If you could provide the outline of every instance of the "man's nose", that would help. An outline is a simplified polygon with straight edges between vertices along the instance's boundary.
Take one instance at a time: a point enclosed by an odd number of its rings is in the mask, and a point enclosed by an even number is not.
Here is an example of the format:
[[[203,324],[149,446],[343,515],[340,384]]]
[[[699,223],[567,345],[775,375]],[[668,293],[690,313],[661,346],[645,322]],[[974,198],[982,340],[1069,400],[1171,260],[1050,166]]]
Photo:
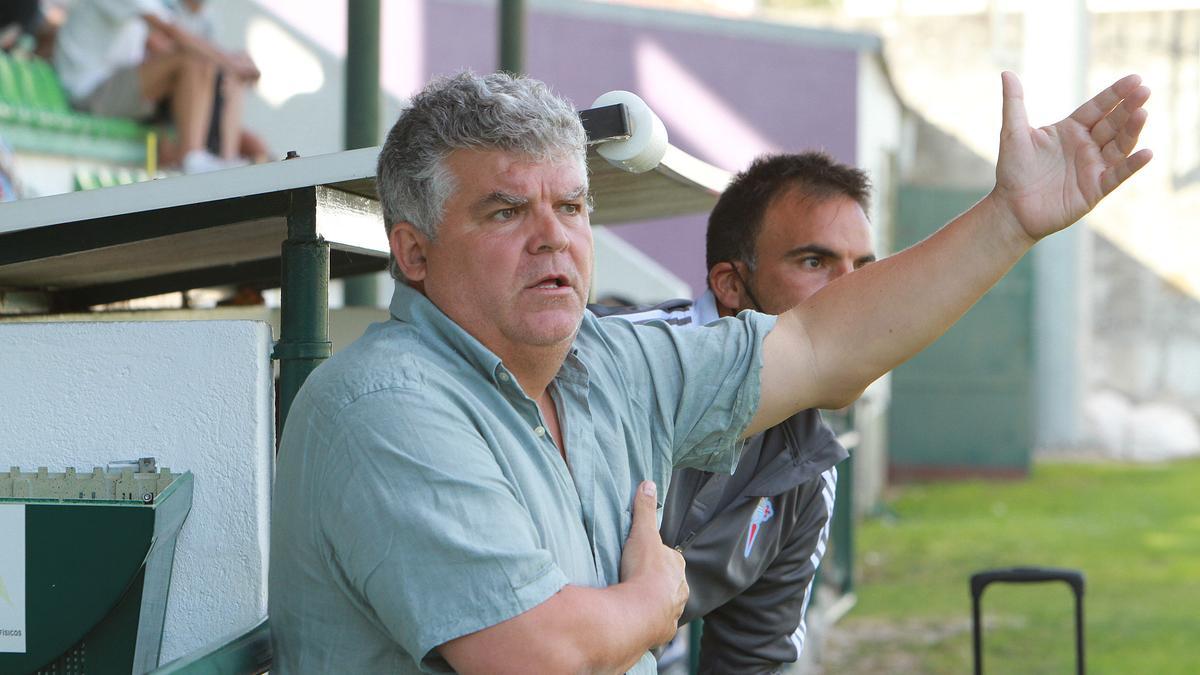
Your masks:
[[[834,263],[831,279],[836,279],[855,270],[853,261],[847,260],[839,260]]]
[[[534,209],[531,214],[530,222],[533,229],[530,236],[529,243],[530,253],[536,253],[546,251],[559,251],[565,249],[569,244],[569,238],[566,231],[566,225],[561,221],[553,208],[547,207]]]

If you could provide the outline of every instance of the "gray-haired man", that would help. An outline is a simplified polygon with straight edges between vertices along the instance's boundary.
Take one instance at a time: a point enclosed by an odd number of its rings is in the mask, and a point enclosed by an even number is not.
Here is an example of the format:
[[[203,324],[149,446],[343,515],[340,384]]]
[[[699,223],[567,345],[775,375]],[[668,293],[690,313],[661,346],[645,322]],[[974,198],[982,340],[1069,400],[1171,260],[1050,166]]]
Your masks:
[[[997,187],[987,198],[918,246],[847,276],[777,319],[752,311],[688,333],[585,314],[592,256],[583,132],[572,109],[533,80],[463,75],[431,84],[396,123],[380,156],[379,186],[398,282],[390,322],[379,324],[312,374],[293,404],[281,441],[273,515],[270,609],[278,672],[654,672],[647,649],[670,638],[687,594],[680,555],[662,545],[656,530],[654,482],[666,489],[673,465],[731,471],[741,439],[806,408],[844,406],[870,382],[936,338],[1039,239],[1071,223],[1150,159],[1147,150],[1130,156],[1145,119],[1141,106],[1150,93],[1132,77],[1119,81],[1051,130],[1028,129],[1016,77],[1005,75],[1005,110]]]

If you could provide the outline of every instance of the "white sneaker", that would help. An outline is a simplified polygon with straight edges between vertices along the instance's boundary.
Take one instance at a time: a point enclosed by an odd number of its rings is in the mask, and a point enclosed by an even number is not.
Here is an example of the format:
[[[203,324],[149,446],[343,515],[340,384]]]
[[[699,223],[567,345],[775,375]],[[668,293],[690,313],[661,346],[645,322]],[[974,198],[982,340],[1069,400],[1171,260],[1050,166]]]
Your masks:
[[[180,164],[184,174],[196,174],[244,166],[248,163],[241,158],[230,160],[224,159],[204,150],[195,150],[186,154]]]

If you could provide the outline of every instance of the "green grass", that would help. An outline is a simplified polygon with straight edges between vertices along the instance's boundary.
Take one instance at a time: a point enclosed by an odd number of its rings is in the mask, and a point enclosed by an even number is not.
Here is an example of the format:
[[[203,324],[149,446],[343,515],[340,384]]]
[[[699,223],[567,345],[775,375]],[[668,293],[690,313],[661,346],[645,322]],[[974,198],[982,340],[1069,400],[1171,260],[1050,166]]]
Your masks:
[[[858,605],[836,628],[841,640],[851,640],[829,672],[971,673],[971,653],[969,576],[978,570],[1022,564],[1080,569],[1086,574],[1085,615],[1087,664],[1089,673],[1200,673],[1200,535],[1200,461],[1151,466],[1107,464],[1037,464],[1029,480],[1017,482],[966,482],[908,486],[889,504],[890,516],[865,521],[858,529]],[[1058,583],[1028,585],[994,584],[983,594],[985,673],[1073,673],[1073,604],[1067,586]]]

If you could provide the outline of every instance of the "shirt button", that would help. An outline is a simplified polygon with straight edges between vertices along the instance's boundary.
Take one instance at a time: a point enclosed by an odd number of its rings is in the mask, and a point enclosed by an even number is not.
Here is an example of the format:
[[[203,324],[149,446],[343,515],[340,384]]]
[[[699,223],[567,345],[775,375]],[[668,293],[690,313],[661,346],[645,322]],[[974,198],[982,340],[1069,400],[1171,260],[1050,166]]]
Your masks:
[[[502,371],[498,375],[498,379],[502,382],[508,382],[510,378],[508,374],[507,373]]]
[[[545,436],[546,431],[544,427],[540,425],[534,428],[534,434],[540,438]]]

